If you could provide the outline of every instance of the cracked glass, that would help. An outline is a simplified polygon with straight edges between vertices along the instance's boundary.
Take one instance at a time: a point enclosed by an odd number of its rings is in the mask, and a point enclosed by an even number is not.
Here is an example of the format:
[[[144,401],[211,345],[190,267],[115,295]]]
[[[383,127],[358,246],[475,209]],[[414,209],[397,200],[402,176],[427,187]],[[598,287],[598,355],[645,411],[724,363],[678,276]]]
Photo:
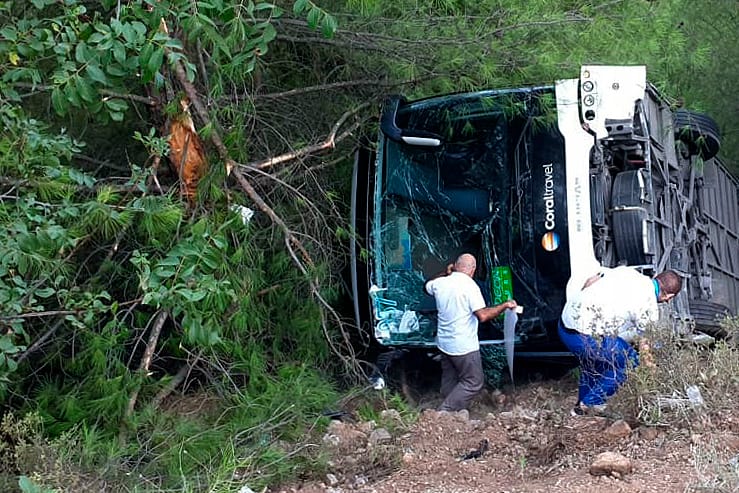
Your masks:
[[[461,253],[472,253],[477,259],[478,267],[475,277],[488,306],[513,298],[526,308],[519,320],[518,340],[536,338],[546,334],[546,324],[556,320],[562,305],[562,291],[551,289],[554,284],[564,284],[569,274],[563,261],[559,266],[541,259],[545,250],[541,231],[547,217],[547,180],[564,180],[563,141],[556,128],[556,114],[552,88],[454,95],[417,102],[401,107],[394,118],[398,128],[440,137],[438,146],[411,145],[381,136],[378,147],[375,182],[372,239],[373,272],[370,293],[374,308],[375,336],[382,344],[433,346],[436,329],[436,308],[434,299],[423,291],[424,282],[441,271]],[[502,343],[503,318],[479,326],[481,344]],[[565,229],[563,198],[560,202],[560,228]],[[559,254],[567,254],[564,245],[557,245]]]

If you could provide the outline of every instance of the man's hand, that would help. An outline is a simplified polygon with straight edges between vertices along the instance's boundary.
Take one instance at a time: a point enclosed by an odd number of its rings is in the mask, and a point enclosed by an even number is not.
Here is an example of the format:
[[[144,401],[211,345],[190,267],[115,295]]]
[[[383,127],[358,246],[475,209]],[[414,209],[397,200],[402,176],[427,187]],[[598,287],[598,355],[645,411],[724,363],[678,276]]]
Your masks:
[[[640,363],[647,368],[653,369],[657,367],[656,366],[652,352],[649,340],[645,338],[640,338],[638,342],[638,348]]]
[[[480,322],[484,322],[495,319],[507,309],[514,309],[518,306],[515,300],[509,300],[500,304],[499,304],[492,307],[488,307],[475,311],[474,314]]]
[[[505,302],[499,305],[499,306],[503,307],[504,311],[506,309],[514,309],[518,306],[516,301],[514,300],[509,300]]]

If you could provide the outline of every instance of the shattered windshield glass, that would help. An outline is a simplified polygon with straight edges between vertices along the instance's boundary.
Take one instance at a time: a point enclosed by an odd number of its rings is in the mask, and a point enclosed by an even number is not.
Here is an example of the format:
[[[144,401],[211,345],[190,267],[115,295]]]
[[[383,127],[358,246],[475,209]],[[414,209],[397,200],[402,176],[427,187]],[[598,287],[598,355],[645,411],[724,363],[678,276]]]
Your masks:
[[[546,171],[532,168],[532,158],[538,153],[531,147],[542,139],[554,144],[536,146],[540,153],[549,153],[554,146],[561,155],[561,138],[552,124],[551,93],[536,94],[526,93],[456,95],[424,101],[402,108],[395,117],[399,127],[439,135],[442,145],[435,147],[410,145],[384,138],[379,142],[372,241],[374,268],[371,292],[376,320],[375,335],[382,343],[433,345],[436,328],[436,306],[433,298],[423,291],[424,282],[441,271],[461,253],[469,252],[477,256],[478,268],[475,278],[488,304],[498,303],[515,296],[533,308],[528,324],[536,324],[550,302],[542,291],[545,284],[536,272],[537,262],[534,246],[540,242],[533,227],[536,217],[533,179]],[[480,327],[481,342],[502,337],[502,319]]]

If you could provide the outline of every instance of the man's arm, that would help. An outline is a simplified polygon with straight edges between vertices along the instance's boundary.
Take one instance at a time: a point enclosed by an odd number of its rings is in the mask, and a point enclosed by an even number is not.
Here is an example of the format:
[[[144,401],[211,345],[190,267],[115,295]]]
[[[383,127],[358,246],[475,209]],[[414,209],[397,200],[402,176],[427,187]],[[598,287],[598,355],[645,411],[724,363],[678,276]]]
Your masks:
[[[454,270],[454,264],[451,263],[447,265],[445,269],[436,274],[427,280],[427,282],[435,279],[441,277],[450,275]]]
[[[518,306],[515,300],[509,300],[500,304],[490,307],[486,307],[481,309],[474,312],[474,314],[480,322],[486,322],[494,319],[497,317],[507,309],[513,309]]]
[[[424,290],[425,294],[429,294],[427,287],[428,283],[438,278],[450,275],[453,271],[454,264],[449,263],[446,267],[445,270],[441,271],[428,279],[424,283]]]

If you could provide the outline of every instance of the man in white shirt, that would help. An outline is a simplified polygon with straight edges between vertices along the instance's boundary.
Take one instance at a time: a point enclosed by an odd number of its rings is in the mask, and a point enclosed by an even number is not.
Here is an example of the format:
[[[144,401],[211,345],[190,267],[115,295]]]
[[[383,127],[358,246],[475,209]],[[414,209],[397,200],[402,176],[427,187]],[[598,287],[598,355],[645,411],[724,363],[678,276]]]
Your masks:
[[[472,254],[462,254],[439,275],[426,282],[424,289],[430,295],[434,296],[438,310],[437,335],[437,344],[442,354],[442,374],[441,393],[446,398],[438,409],[444,411],[456,411],[467,408],[468,404],[483,387],[484,377],[479,348],[478,323],[494,319],[506,309],[514,309],[517,305],[513,299],[492,307],[487,307],[479,287],[473,279],[476,268],[476,260]]]
[[[669,270],[661,273],[652,279],[629,267],[622,266],[611,269],[603,267],[599,273],[589,278],[581,289],[568,299],[563,310],[558,330],[561,340],[578,359],[580,364],[579,400],[573,414],[583,414],[590,410],[602,410],[607,399],[617,392],[626,379],[628,369],[639,365],[639,355],[631,345],[638,342],[645,351],[648,347],[640,337],[648,324],[656,322],[659,316],[658,303],[670,301],[681,289],[682,281],[678,274]]]

